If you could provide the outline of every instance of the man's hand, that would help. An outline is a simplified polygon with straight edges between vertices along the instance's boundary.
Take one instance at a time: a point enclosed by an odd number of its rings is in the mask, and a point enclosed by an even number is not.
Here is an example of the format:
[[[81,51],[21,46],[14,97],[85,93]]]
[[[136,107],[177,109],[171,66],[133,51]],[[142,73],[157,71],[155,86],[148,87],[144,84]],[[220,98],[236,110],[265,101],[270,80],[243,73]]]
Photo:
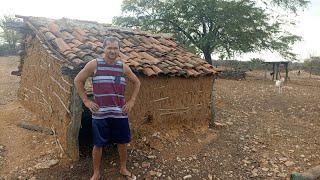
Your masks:
[[[92,113],[98,111],[100,107],[99,106],[99,105],[90,100],[85,100],[84,103],[85,105]]]
[[[130,112],[132,108],[134,105],[135,101],[131,100],[129,100],[123,107],[123,112],[126,113]]]

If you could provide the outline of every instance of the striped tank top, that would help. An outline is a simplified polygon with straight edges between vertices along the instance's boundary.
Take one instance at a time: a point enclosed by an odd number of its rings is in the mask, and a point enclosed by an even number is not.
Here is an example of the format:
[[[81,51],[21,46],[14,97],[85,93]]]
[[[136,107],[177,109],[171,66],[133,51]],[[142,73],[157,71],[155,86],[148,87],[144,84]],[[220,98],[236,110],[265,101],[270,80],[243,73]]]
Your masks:
[[[123,67],[123,63],[121,60],[117,60],[114,65],[107,64],[104,59],[100,58],[96,58],[97,64],[96,72],[92,79],[93,88],[94,102],[99,105],[100,109],[96,112],[92,113],[92,119],[117,118],[128,118],[127,113],[122,112],[122,108],[125,103],[125,91],[126,81],[124,77]]]

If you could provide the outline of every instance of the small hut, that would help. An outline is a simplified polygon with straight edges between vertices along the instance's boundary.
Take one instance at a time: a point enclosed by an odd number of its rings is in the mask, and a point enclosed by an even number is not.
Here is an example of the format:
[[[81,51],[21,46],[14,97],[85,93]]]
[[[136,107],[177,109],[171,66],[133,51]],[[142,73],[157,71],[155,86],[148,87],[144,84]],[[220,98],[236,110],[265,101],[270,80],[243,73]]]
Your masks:
[[[42,125],[51,127],[55,130],[62,147],[68,156],[76,161],[79,157],[79,143],[78,139],[80,127],[83,128],[84,118],[90,118],[90,111],[84,108],[81,100],[77,94],[73,83],[74,77],[84,66],[88,61],[101,56],[103,52],[102,43],[105,37],[110,35],[118,37],[121,41],[120,57],[133,71],[141,81],[141,89],[134,108],[129,116],[133,131],[142,126],[146,122],[158,127],[169,128],[174,123],[197,125],[208,125],[213,115],[211,109],[212,89],[216,73],[214,67],[196,55],[191,53],[175,42],[173,38],[165,34],[153,34],[141,31],[109,26],[95,22],[68,19],[64,18],[58,20],[36,17],[17,16],[25,22],[17,27],[23,34],[20,69],[21,73],[21,84],[18,95],[24,106],[36,114],[43,121]],[[89,80],[86,86],[88,96],[91,96],[91,84]],[[128,94],[132,90],[130,82],[127,88]]]
[[[288,74],[288,69],[289,61],[281,60],[279,61],[266,61],[264,62],[265,66],[265,80],[267,77],[267,70],[270,66],[271,64],[272,66],[272,71],[270,75],[272,76],[272,80],[279,80],[281,77],[281,68],[284,68],[285,70],[285,81],[287,81],[289,77]]]

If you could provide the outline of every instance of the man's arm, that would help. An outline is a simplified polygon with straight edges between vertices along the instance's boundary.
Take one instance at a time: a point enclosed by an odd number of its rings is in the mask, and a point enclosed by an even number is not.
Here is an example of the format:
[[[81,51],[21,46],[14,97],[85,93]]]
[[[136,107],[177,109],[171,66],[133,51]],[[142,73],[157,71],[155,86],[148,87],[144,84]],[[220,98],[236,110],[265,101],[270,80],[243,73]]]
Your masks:
[[[134,73],[133,73],[128,65],[124,64],[124,72],[125,76],[127,76],[129,80],[133,82],[134,88],[131,96],[129,100],[123,108],[124,110],[124,112],[130,112],[135,102],[137,96],[139,92],[141,83],[140,82],[140,81]]]
[[[96,60],[91,60],[91,61],[87,63],[83,69],[78,73],[74,80],[74,83],[77,91],[79,95],[86,107],[87,107],[93,112],[97,111],[99,108],[99,106],[95,103],[88,99],[85,89],[84,85],[87,78],[93,74],[96,68],[97,64],[96,65]]]

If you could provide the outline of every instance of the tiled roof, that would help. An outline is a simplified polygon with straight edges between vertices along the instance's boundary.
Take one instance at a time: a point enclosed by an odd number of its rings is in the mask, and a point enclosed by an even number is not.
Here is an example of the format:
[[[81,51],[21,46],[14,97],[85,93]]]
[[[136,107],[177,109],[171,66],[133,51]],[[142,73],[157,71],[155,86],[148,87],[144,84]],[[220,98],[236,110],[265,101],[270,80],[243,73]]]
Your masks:
[[[57,20],[35,17],[22,17],[24,21],[38,36],[45,47],[47,47],[48,51],[59,58],[64,60],[74,67],[82,65],[87,62],[102,55],[103,51],[103,41],[106,36],[110,35],[118,37],[121,41],[120,56],[123,61],[130,66],[135,73],[141,73],[147,76],[164,75],[194,77],[205,75],[215,75],[217,72],[214,67],[196,55],[189,52],[180,45],[175,42],[172,38],[166,34],[156,34],[123,28],[113,27],[107,25],[94,22],[67,19],[65,18]]]

